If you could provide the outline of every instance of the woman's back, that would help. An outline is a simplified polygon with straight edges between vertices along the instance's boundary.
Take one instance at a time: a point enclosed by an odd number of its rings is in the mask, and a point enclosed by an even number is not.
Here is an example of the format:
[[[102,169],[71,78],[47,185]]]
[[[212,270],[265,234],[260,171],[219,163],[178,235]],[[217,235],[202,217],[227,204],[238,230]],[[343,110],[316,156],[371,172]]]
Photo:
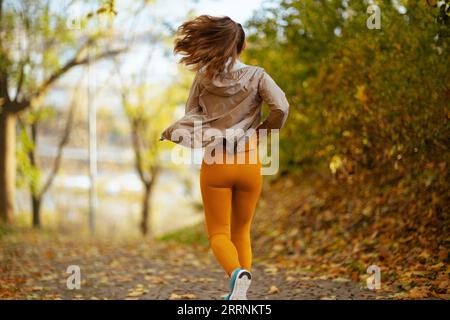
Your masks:
[[[213,145],[223,139],[234,140],[238,150],[243,147],[242,142],[249,130],[264,126],[264,129],[279,129],[286,121],[289,105],[283,92],[262,67],[246,65],[237,60],[230,71],[221,73],[212,79],[207,76],[203,70],[199,70],[195,76],[185,108],[185,116],[174,123],[162,133],[162,138],[178,143],[184,146],[193,148]],[[260,127],[261,117],[261,108],[263,100],[269,105],[271,112],[265,122]]]

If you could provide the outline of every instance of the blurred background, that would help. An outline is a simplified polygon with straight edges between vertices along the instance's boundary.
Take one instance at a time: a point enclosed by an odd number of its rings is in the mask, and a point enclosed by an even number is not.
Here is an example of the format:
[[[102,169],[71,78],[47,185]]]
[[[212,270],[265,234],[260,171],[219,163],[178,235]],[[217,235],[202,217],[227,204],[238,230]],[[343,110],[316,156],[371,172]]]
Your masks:
[[[363,282],[366,267],[372,263],[385,265],[384,279],[393,292],[406,291],[412,298],[449,297],[449,212],[450,62],[449,58],[450,2],[429,0],[303,0],[196,1],[154,0],[62,1],[0,0],[0,199],[1,243],[6,248],[7,236],[31,233],[35,229],[63,235],[91,235],[108,238],[176,240],[206,246],[197,164],[177,164],[170,161],[174,145],[158,141],[161,131],[182,114],[194,73],[178,65],[172,49],[176,28],[184,21],[201,14],[226,15],[243,24],[249,44],[242,57],[244,63],[264,67],[286,93],[291,106],[289,118],[280,136],[280,169],[276,177],[267,175],[252,232],[255,250],[260,255],[295,268]]]
[[[260,5],[260,1],[237,2],[197,1],[39,1],[5,2],[4,6],[4,55],[11,94],[18,102],[28,100],[30,106],[17,115],[18,123],[15,131],[17,148],[16,209],[8,208],[7,217],[19,225],[85,232],[90,210],[89,189],[95,183],[94,208],[95,232],[112,236],[134,234],[139,231],[156,235],[198,222],[202,217],[198,184],[198,167],[171,165],[167,142],[157,144],[161,131],[182,114],[193,75],[177,66],[177,58],[172,53],[172,43],[175,30],[183,21],[203,12],[210,14],[228,14],[237,21],[246,21]],[[94,155],[90,154],[89,112],[92,108],[96,114]],[[95,182],[90,179],[90,156],[96,158],[94,168]]]

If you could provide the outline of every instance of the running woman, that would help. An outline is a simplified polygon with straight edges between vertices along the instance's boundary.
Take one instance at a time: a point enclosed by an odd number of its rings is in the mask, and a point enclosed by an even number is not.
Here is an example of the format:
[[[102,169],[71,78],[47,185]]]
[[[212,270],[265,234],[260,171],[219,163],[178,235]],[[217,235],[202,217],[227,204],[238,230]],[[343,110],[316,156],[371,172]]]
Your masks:
[[[254,213],[260,195],[262,184],[261,165],[259,153],[259,140],[273,129],[280,129],[287,120],[289,105],[285,94],[263,68],[242,63],[239,57],[246,46],[245,32],[242,26],[228,17],[217,17],[202,15],[192,20],[185,22],[178,28],[173,52],[182,55],[180,62],[196,72],[185,108],[185,115],[162,132],[160,140],[168,140],[190,148],[205,147],[200,174],[200,183],[206,226],[210,247],[215,257],[230,278],[230,290],[225,300],[247,300],[247,291],[251,283],[252,253],[250,231]],[[261,110],[263,101],[269,106],[270,112],[266,119],[261,123]]]

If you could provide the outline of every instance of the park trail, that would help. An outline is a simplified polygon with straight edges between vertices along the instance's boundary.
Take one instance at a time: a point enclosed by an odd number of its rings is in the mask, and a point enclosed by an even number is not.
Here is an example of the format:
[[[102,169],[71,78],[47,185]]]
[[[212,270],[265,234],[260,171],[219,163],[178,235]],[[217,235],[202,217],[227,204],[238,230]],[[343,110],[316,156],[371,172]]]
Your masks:
[[[109,241],[97,239],[79,239],[68,237],[27,232],[4,236],[0,240],[0,299],[223,299],[228,287],[228,278],[205,246],[180,244],[172,241]],[[379,299],[387,296],[362,288],[359,284],[343,278],[331,279],[324,277],[314,277],[307,273],[291,268],[286,268],[281,265],[255,259],[253,270],[253,281],[247,298],[256,300],[279,299]],[[76,288],[77,280],[75,273],[79,267],[79,289]]]

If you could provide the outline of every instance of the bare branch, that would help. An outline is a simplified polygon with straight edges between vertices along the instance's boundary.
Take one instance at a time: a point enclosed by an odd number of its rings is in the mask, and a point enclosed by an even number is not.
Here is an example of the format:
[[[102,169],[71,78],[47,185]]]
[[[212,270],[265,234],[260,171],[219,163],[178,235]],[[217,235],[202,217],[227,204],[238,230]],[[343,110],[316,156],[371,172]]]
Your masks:
[[[18,101],[18,98],[21,92],[25,76],[25,66],[26,66],[28,62],[27,61],[23,61],[20,65],[20,71],[19,78],[16,90],[16,93],[13,101],[16,102]]]
[[[8,87],[7,74],[5,70],[1,70],[0,73],[0,97],[4,100],[3,103],[4,106],[11,106],[10,102],[10,98],[8,92]]]
[[[7,85],[7,72],[2,67],[0,70],[0,97],[6,100],[7,101],[3,101],[4,106],[7,102],[8,104],[9,100]],[[4,30],[3,29],[3,0],[0,0],[0,31]],[[2,31],[0,34],[0,54],[3,54],[3,40],[1,36]]]
[[[133,151],[135,156],[134,159],[134,165],[140,179],[143,184],[148,188],[150,181],[144,171],[142,157],[142,151],[141,144],[138,133],[140,125],[140,119],[126,114],[131,127],[131,135]],[[119,79],[120,94],[122,106],[125,107],[128,103],[128,91],[126,87],[124,79],[118,62],[115,58],[115,65],[116,73]]]
[[[59,170],[62,162],[63,150],[65,146],[68,142],[72,131],[74,121],[74,117],[77,103],[76,104],[78,90],[76,89],[73,94],[68,116],[65,127],[64,132],[59,142],[58,147],[57,155],[54,161],[52,169],[48,176],[47,180],[44,184],[42,188],[39,193],[39,198],[47,192]]]
[[[3,12],[3,0],[0,0],[0,20],[1,20]]]
[[[140,144],[138,132],[139,132],[139,120],[137,119],[131,119],[132,127],[132,143],[135,156],[135,167],[142,182],[147,186],[151,181],[148,177],[144,171],[142,161],[142,151],[141,144]]]
[[[80,65],[84,65],[92,61],[99,60],[117,55],[127,50],[126,48],[110,50],[104,51],[92,57],[87,56],[83,58],[80,57],[85,50],[87,45],[93,41],[92,39],[85,42],[87,43],[81,47],[77,52],[72,59],[71,59],[63,66],[48,77],[31,96],[26,99],[22,101],[15,101],[13,104],[13,111],[17,113],[22,111],[30,106],[31,101],[33,98],[37,98],[46,92],[46,91],[53,83],[59,79],[70,70],[75,67]]]
[[[35,94],[38,95],[45,91],[48,87],[71,69],[77,66],[86,64],[93,60],[99,60],[113,56],[122,53],[127,49],[118,49],[105,51],[98,54],[93,57],[87,57],[80,59],[79,55],[83,49],[79,49],[81,50],[70,60],[61,68],[54,73],[45,81],[44,81]]]

